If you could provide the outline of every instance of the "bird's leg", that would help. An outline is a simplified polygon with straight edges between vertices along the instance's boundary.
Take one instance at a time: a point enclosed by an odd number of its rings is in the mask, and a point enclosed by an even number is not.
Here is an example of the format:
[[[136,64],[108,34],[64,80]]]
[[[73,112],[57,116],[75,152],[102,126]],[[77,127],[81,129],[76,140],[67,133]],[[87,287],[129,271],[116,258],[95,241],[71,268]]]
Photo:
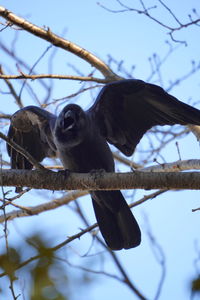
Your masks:
[[[89,173],[92,174],[99,174],[100,175],[106,172],[105,169],[92,169],[92,171],[91,169]]]
[[[95,176],[95,179],[102,176],[106,171],[104,170],[106,169],[93,169],[89,172],[90,174]]]
[[[70,169],[65,169],[63,170],[58,170],[58,173],[65,177],[66,180],[72,172]]]

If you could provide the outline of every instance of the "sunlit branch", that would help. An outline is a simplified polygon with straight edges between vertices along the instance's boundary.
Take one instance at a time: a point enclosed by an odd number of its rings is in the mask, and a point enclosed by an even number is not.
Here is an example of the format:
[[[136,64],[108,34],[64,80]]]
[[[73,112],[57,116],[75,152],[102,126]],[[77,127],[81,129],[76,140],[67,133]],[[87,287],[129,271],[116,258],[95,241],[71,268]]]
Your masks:
[[[126,165],[131,167],[132,168],[137,169],[141,169],[142,167],[142,165],[138,164],[131,160],[121,155],[117,152],[113,152],[113,155],[116,160]]]
[[[20,72],[20,75],[0,75],[0,79],[11,80],[30,79],[32,80],[45,78],[47,79],[51,78],[52,79],[66,80],[66,79],[70,80],[74,80],[87,81],[101,83],[107,83],[110,81],[106,79],[95,78],[97,77],[78,76],[68,75],[48,74],[45,74],[31,75]]]
[[[115,74],[105,63],[96,56],[90,52],[83,48],[70,41],[63,38],[53,33],[49,28],[46,30],[37,26],[18,16],[13,13],[5,8],[1,6],[0,7],[0,15],[11,23],[16,25],[21,28],[36,36],[41,38],[49,42],[55,46],[63,49],[72,53],[86,61],[92,65],[96,68],[103,74],[105,78],[111,80],[111,81],[120,79],[120,77]]]
[[[165,163],[154,166],[147,167],[139,170],[145,172],[177,172],[187,170],[200,170],[200,160],[196,159],[191,159],[189,160],[180,160],[170,163]]]
[[[36,206],[30,207],[20,207],[20,205],[17,205],[18,208],[20,208],[20,210],[16,210],[8,213],[6,215],[7,220],[11,220],[15,218],[23,217],[28,216],[37,215],[43,212],[57,208],[63,205],[65,205],[74,200],[78,198],[88,194],[88,192],[86,191],[74,191],[68,193],[64,196],[42,204]],[[0,216],[0,223],[4,222],[4,220],[3,216]]]

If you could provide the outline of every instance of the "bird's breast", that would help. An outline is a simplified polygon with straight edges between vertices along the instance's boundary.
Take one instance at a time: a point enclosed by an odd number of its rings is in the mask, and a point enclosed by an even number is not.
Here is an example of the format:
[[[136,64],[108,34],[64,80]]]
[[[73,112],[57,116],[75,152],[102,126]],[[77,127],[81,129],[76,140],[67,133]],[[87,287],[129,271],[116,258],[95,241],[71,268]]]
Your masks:
[[[65,169],[68,169],[75,172],[87,173],[93,170],[103,169],[108,172],[114,171],[114,163],[112,154],[108,145],[105,140],[100,136],[96,136],[92,138],[91,137],[86,139],[78,145],[74,147],[68,147],[58,150],[58,154],[60,158]]]

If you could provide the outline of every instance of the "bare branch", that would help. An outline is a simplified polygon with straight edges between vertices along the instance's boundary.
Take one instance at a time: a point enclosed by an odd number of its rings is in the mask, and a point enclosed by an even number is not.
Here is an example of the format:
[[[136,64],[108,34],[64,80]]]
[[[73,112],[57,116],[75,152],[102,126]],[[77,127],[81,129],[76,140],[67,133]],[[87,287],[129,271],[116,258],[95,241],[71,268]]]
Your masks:
[[[187,170],[200,170],[200,160],[194,159],[190,159],[192,160],[179,160],[175,162],[171,163],[168,163],[160,164],[156,166],[152,166],[141,169],[139,169],[139,171],[148,172],[177,172]]]
[[[74,191],[68,193],[64,196],[60,198],[56,199],[53,200],[33,207],[26,207],[26,209],[16,210],[6,214],[6,218],[9,220],[11,220],[15,218],[23,217],[27,216],[36,215],[42,212],[54,209],[63,205],[67,204],[72,201],[87,194],[89,192],[85,191]],[[0,223],[4,222],[4,216],[0,216]]]
[[[49,46],[45,49],[45,50],[36,61],[31,68],[29,72],[29,75],[31,75],[34,69],[41,60],[51,48],[53,46],[51,45]],[[19,93],[19,97],[21,98],[22,93],[26,84],[26,80],[24,81],[23,82],[23,83]],[[36,98],[37,100],[37,97]]]
[[[183,173],[165,172],[146,172],[136,171],[128,173],[105,173],[99,172],[91,174],[81,173],[71,173],[66,177],[65,172],[54,172],[46,169],[42,170],[32,170],[34,171],[24,170],[1,170],[2,186],[14,186],[18,187],[24,186],[38,189],[61,190],[108,190],[131,189],[183,189],[200,190],[200,172],[187,172]]]
[[[0,40],[0,47],[4,53],[5,53],[11,58],[15,61],[18,66],[22,67],[27,70],[30,71],[31,67],[24,61],[18,57],[13,49],[12,50],[6,47],[5,43],[2,43]],[[49,86],[46,84],[44,80],[39,80],[39,82],[43,87],[44,88],[47,90],[49,90]],[[33,70],[32,73],[33,74],[35,74]]]
[[[67,244],[78,238],[80,239],[81,236],[88,232],[89,232],[94,229],[98,226],[97,223],[94,224],[90,226],[89,225],[85,218],[83,218],[83,220],[87,228],[76,234],[66,239],[66,240],[51,248],[48,248],[52,251],[56,251],[63,247]],[[99,240],[103,247],[104,247],[108,250],[116,265],[123,277],[123,282],[129,286],[137,295],[138,291],[131,282],[126,273],[124,269],[120,263],[115,253],[112,251],[97,237],[98,241]],[[158,195],[160,191],[156,192],[144,197],[136,202],[129,207],[131,207],[135,206],[141,203],[145,200],[155,198],[157,194]],[[16,270],[21,268],[33,261],[41,257],[41,252],[40,255],[37,255],[30,258],[18,265],[17,269]],[[18,211],[14,212],[13,211],[12,219],[18,217],[17,212]],[[72,196],[80,196],[81,191],[76,191],[78,192],[72,192],[75,194]],[[71,197],[68,195],[73,193],[69,193],[69,194],[63,197],[63,201],[65,197],[66,199]],[[6,275],[6,273],[5,272],[0,274],[0,278]],[[7,213],[6,218],[10,220],[10,215],[12,214],[8,214]],[[61,203],[62,199],[61,201],[62,198],[58,199]],[[141,295],[140,292],[139,295]],[[64,205],[64,200],[63,203]]]
[[[102,239],[97,236],[96,237],[96,238],[101,245],[101,246],[107,250],[116,266],[122,277],[122,278],[120,281],[127,285],[131,291],[135,293],[138,297],[138,298],[143,300],[147,300],[140,291],[133,283],[126,271],[120,262],[117,256],[102,240]],[[77,207],[77,211],[79,214],[79,215],[86,226],[89,226],[89,224],[80,206],[77,201],[75,203]]]
[[[68,238],[64,241],[51,248],[48,248],[49,251],[56,251],[58,250],[69,243],[76,239],[80,239],[81,236],[97,227],[97,224],[93,224],[95,225],[90,226],[85,229],[80,231],[79,233],[72,236]],[[44,252],[40,252],[40,254],[31,257],[25,261],[19,264],[19,265],[12,271],[17,270],[25,266],[33,261],[38,259],[47,254]],[[8,273],[4,272],[0,274],[0,277],[6,276],[7,274]]]
[[[11,115],[9,114],[0,113],[0,119],[11,119]]]
[[[15,219],[16,218],[37,215],[43,212],[54,209],[63,205],[65,205],[77,199],[78,198],[88,194],[88,192],[86,191],[82,191],[78,190],[80,191],[75,191],[69,192],[64,196],[60,198],[44,203],[40,205],[30,207],[30,206],[25,208],[27,209],[15,210],[10,212],[6,214],[6,219],[11,220]],[[130,209],[145,202],[149,200],[155,199],[158,196],[168,191],[166,190],[159,190],[157,191],[152,193],[148,195],[146,195],[140,199],[129,205]],[[0,218],[0,223],[4,223],[5,217],[1,215]],[[26,192],[28,191],[26,190],[22,192],[21,191],[20,196]],[[18,194],[17,196],[13,198],[19,198]],[[4,206],[8,203],[9,205],[9,200],[3,207]]]
[[[171,16],[174,20],[176,24],[176,25],[172,26],[159,19],[156,17],[154,17],[152,13],[151,14],[152,9],[156,9],[158,7],[155,5],[151,7],[146,7],[146,6],[143,0],[139,0],[142,7],[141,9],[137,8],[134,8],[126,5],[119,0],[115,1],[123,8],[121,9],[111,9],[99,3],[98,4],[99,6],[108,11],[114,13],[118,13],[133,12],[144,15],[159,25],[168,30],[168,33],[172,40],[172,41],[184,44],[186,47],[188,42],[184,41],[178,40],[174,37],[174,33],[183,29],[189,27],[193,25],[199,25],[200,21],[200,19],[197,15],[196,19],[192,19],[191,15],[190,17],[190,21],[185,23],[181,22],[178,18],[172,11],[163,1],[159,0],[159,2]]]
[[[196,137],[199,142],[200,140],[200,126],[196,125],[189,125],[187,126]]]
[[[130,208],[137,206],[147,201],[147,200],[151,200],[156,198],[158,196],[168,191],[169,190],[159,190],[157,191],[152,193],[148,195],[146,195],[142,198],[129,205]]]
[[[90,52],[70,41],[60,37],[52,32],[49,28],[46,30],[35,25],[16,15],[2,6],[0,6],[0,15],[11,23],[12,23],[34,35],[43,39],[49,42],[55,46],[61,48],[74,54],[83,59],[92,65],[96,68],[104,75],[106,79],[111,80],[111,81],[121,79],[118,75],[117,75],[101,60],[96,56]]]
[[[113,152],[113,154],[114,158],[120,162],[121,162],[126,165],[131,167],[132,168],[137,169],[141,169],[142,167],[142,165],[136,163],[129,159],[128,159],[125,157],[121,155],[117,152]]]
[[[3,212],[3,216],[2,214],[4,225],[4,230],[3,228],[5,241],[6,251],[6,255],[8,262],[10,259],[10,255],[8,239],[8,231],[7,220],[5,206],[2,208]],[[13,299],[15,300],[19,297],[15,295],[14,285],[13,283],[16,278],[15,278],[14,274],[10,273],[12,274],[8,274],[9,279],[10,283],[10,286],[9,286]],[[3,203],[7,202],[6,201],[6,194],[4,190],[4,188],[1,184],[1,189],[3,196]]]
[[[10,91],[10,92],[14,98],[17,104],[20,108],[23,108],[23,104],[21,99],[20,96],[18,96],[12,84],[10,83],[9,78],[5,78],[7,77],[3,78]],[[0,76],[5,76],[4,73],[2,66],[0,66]]]
[[[149,239],[150,245],[155,258],[161,268],[161,276],[159,281],[158,284],[157,290],[155,295],[154,300],[158,300],[160,297],[160,296],[163,286],[166,276],[166,258],[163,250],[161,246],[158,242],[154,235],[153,235],[148,218],[149,217],[145,214],[146,229],[147,235]]]
[[[31,155],[20,146],[13,141],[8,137],[4,135],[4,134],[0,132],[0,138],[2,138],[4,140],[12,147],[18,152],[28,159],[36,168],[41,169],[45,169],[42,165],[35,160]]]
[[[200,207],[198,208],[192,209],[192,212],[200,211]]]
[[[75,80],[86,81],[102,83],[107,83],[111,80],[106,79],[102,79],[94,77],[86,76],[79,76],[67,75],[49,74],[45,74],[31,75],[21,72],[20,75],[0,75],[0,79],[10,80],[17,79],[30,79],[32,80],[45,78],[58,79],[62,80],[64,79]]]

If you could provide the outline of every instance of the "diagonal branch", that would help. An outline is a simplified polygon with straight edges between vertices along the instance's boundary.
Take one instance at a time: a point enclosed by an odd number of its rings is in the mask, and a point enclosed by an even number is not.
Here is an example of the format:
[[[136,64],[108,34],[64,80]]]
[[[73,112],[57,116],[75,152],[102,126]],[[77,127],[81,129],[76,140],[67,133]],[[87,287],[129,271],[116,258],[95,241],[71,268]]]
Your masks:
[[[22,217],[37,215],[43,212],[54,209],[63,205],[65,205],[75,200],[80,197],[87,195],[89,193],[86,191],[81,191],[79,190],[77,191],[68,192],[68,193],[62,197],[39,205],[26,207],[24,210],[21,206],[17,206],[21,209],[19,210],[14,210],[6,214],[6,219],[10,221],[11,220]],[[168,191],[166,190],[159,190],[150,194],[146,195],[140,199],[129,205],[130,209],[145,202],[149,200],[149,199],[153,199],[162,194]],[[2,223],[6,220],[4,215],[0,215],[0,223]],[[4,206],[9,204],[9,198],[8,201]]]
[[[63,49],[72,53],[86,61],[92,65],[100,71],[108,81],[112,81],[120,79],[120,77],[111,70],[105,63],[92,53],[70,41],[63,38],[53,33],[49,28],[46,30],[33,24],[22,18],[16,15],[2,6],[0,6],[0,16],[1,16],[7,20],[12,24],[16,25],[21,28],[36,36],[41,38],[49,42],[55,46]]]
[[[58,250],[69,243],[76,239],[80,239],[81,236],[97,227],[97,224],[93,224],[95,225],[92,225],[83,230],[82,230],[78,233],[68,238],[64,241],[51,248],[48,248],[48,250],[53,252]],[[17,270],[25,266],[33,261],[34,261],[46,255],[46,252],[44,251],[37,255],[33,256],[22,262],[17,266],[13,269],[16,270]],[[0,274],[0,278],[7,275],[7,273],[5,272],[1,273]]]
[[[35,160],[34,157],[25,150],[19,145],[9,138],[10,137],[5,136],[1,131],[0,134],[0,138],[2,138],[4,140],[12,147],[18,152],[24,156],[26,158],[37,168],[43,170],[41,169],[45,169],[42,165]]]
[[[89,192],[85,191],[73,191],[68,193],[62,197],[58,198],[53,200],[36,206],[30,207],[31,206],[24,208],[26,209],[14,210],[6,214],[6,219],[10,221],[11,220],[15,218],[24,217],[28,216],[37,215],[45,211],[51,210],[67,204],[76,199],[85,195]],[[5,219],[3,215],[0,215],[0,223],[2,223],[6,220]]]

